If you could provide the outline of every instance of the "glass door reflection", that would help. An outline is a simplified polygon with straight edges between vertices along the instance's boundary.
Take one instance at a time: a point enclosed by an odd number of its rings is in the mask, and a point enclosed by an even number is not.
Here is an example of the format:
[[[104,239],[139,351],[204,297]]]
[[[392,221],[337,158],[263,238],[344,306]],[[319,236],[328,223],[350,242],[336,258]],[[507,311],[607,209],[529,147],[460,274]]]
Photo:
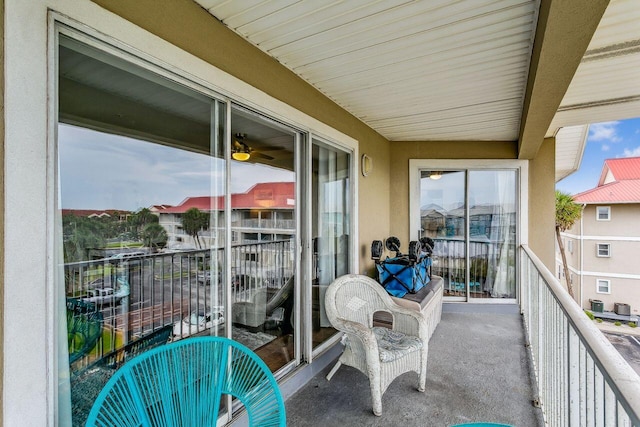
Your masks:
[[[444,282],[444,295],[456,299],[465,300],[467,295],[466,278],[466,253],[467,249],[466,236],[466,171],[421,171],[420,215],[421,227],[421,237],[425,236],[434,239],[434,246],[432,274],[443,277]]]
[[[296,212],[296,194],[295,149],[297,134],[292,130],[252,112],[233,105],[231,112],[231,156],[230,175],[232,248],[229,254],[231,261],[231,314],[233,339],[244,344],[261,357],[274,373],[295,359],[295,327],[296,240],[297,233]]]

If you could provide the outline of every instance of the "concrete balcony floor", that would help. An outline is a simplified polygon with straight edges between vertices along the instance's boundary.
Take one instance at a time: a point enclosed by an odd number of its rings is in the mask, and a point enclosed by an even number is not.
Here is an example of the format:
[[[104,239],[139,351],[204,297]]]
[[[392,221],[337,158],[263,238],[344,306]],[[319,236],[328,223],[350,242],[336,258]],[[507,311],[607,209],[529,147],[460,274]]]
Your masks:
[[[288,426],[426,426],[435,427],[482,421],[508,424],[520,427],[543,426],[541,410],[531,405],[535,394],[532,386],[531,363],[526,349],[522,320],[516,305],[456,304],[444,304],[442,319],[430,341],[426,393],[417,392],[417,373],[407,373],[397,378],[389,387],[383,397],[383,413],[381,417],[373,416],[368,379],[354,368],[342,366],[329,383],[325,377],[332,364],[317,375],[285,403]]]

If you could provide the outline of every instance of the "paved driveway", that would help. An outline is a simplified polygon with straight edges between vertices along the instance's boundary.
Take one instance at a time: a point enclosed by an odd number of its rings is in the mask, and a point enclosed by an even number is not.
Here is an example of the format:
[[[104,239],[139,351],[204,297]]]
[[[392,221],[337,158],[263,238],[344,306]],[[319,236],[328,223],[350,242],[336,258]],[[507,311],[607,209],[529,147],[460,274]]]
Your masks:
[[[619,334],[617,333],[603,332],[608,339],[635,371],[640,375],[640,337],[632,335]]]

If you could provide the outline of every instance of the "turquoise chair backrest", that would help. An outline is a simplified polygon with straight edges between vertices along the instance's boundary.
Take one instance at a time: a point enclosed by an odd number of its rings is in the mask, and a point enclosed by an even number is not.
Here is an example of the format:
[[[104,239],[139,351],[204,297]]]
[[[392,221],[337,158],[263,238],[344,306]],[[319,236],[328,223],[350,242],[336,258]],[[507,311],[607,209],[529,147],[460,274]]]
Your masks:
[[[86,426],[159,426],[216,426],[222,395],[229,394],[240,400],[246,408],[250,426],[286,426],[286,418],[283,400],[276,381],[266,364],[254,353],[240,343],[222,337],[198,337],[183,340],[156,348],[134,358],[119,369],[104,387],[95,402],[86,422]]]

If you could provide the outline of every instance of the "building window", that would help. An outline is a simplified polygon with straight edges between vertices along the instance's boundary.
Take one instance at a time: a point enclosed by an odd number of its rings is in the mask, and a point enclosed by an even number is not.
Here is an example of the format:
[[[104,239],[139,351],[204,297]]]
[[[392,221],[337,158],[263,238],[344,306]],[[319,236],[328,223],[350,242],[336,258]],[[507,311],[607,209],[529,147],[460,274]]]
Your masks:
[[[609,221],[611,216],[611,210],[610,206],[598,206],[596,209],[596,219],[599,221]]]
[[[573,253],[573,240],[571,239],[567,239],[567,249],[569,253]]]
[[[610,244],[606,243],[598,243],[597,246],[597,256],[600,257],[610,257]]]
[[[610,280],[602,279],[597,279],[596,284],[597,287],[596,292],[598,293],[605,294],[609,294],[611,293],[610,284]]]

